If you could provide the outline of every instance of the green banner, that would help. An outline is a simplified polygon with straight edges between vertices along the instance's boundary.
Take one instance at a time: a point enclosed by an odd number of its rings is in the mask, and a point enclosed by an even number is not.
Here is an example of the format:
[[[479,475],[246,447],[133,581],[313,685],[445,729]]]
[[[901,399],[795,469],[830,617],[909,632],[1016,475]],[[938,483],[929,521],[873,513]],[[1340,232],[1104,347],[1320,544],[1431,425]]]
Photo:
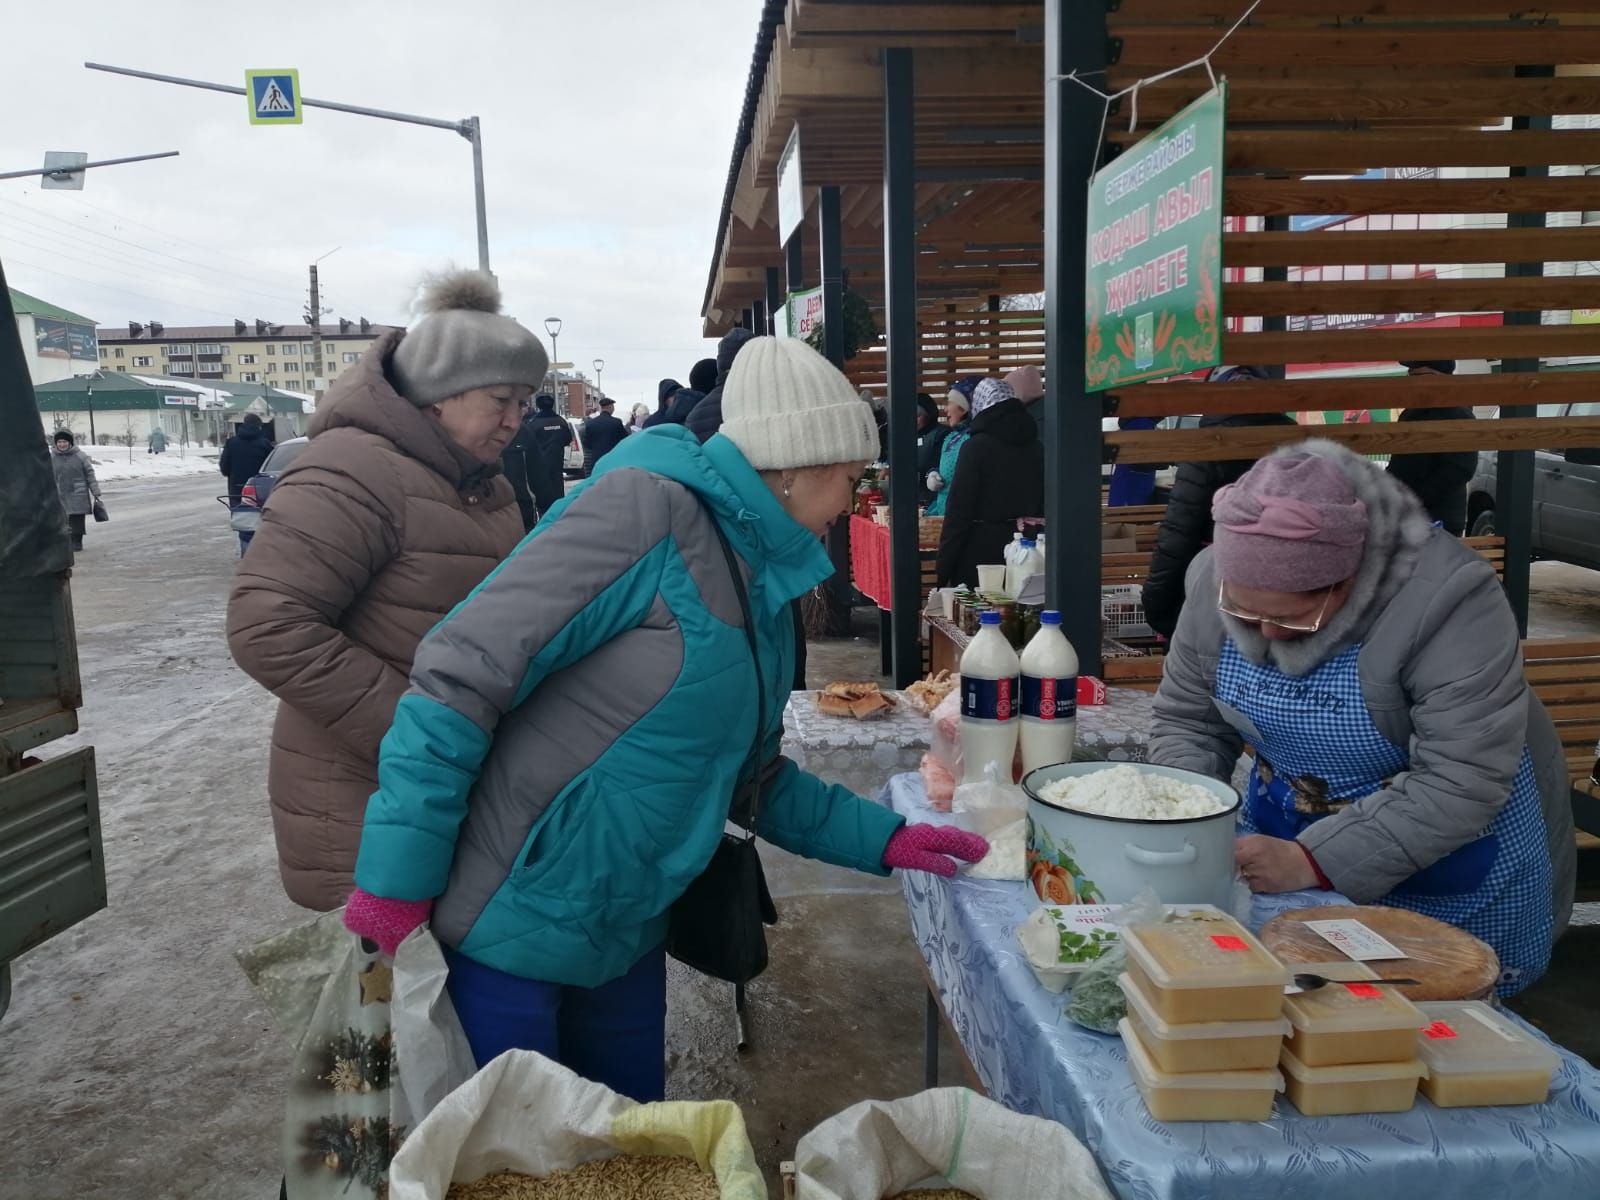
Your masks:
[[[1090,185],[1086,283],[1086,388],[1092,392],[1215,366],[1222,362],[1220,292],[1226,85],[1224,81],[1095,174]]]

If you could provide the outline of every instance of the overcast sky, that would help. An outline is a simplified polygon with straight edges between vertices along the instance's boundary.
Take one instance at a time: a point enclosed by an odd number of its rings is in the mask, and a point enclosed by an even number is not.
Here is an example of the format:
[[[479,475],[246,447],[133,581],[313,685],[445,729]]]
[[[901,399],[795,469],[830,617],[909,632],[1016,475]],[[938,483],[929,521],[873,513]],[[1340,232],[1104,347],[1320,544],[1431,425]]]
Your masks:
[[[182,158],[90,171],[84,192],[40,191],[35,180],[0,181],[0,255],[12,286],[92,317],[103,327],[154,319],[170,324],[303,320],[308,263],[339,246],[320,266],[324,307],[337,316],[404,323],[419,274],[449,263],[476,265],[469,144],[455,133],[312,109],[297,127],[251,127],[244,98],[88,71],[85,60],[239,85],[247,68],[294,67],[310,97],[453,119],[477,113],[483,120],[491,258],[510,312],[543,336],[543,318],[561,316],[560,358],[584,368],[601,356],[606,390],[626,403],[653,396],[661,375],[686,380],[692,361],[715,352],[700,336],[700,306],[761,0],[348,0],[338,5],[223,5],[201,0],[85,0],[69,5],[5,0],[0,62],[8,118],[0,122],[0,171],[38,165],[45,150],[84,150],[94,159],[177,149]]]

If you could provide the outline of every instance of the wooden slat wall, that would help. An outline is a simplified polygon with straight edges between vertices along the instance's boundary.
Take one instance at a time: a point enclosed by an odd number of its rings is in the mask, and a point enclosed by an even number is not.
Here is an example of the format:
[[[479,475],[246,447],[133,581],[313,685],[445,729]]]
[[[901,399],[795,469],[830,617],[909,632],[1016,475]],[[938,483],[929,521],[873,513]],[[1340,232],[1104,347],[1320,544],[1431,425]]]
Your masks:
[[[1600,163],[1600,130],[1491,128],[1513,115],[1556,116],[1600,112],[1600,3],[1522,12],[1501,0],[1275,0],[1262,6],[1212,59],[1231,84],[1224,212],[1248,217],[1423,215],[1488,215],[1461,228],[1229,233],[1223,240],[1226,267],[1368,267],[1600,260],[1600,228],[1501,229],[1504,214],[1600,211],[1600,176],[1537,170]],[[1222,309],[1229,317],[1326,318],[1373,313],[1508,313],[1600,308],[1600,278],[1555,273],[1533,278],[1456,278],[1406,270],[1391,278],[1226,283]],[[1508,325],[1477,318],[1456,328],[1419,325],[1224,333],[1223,360],[1269,366],[1391,364],[1407,359],[1533,360],[1600,355],[1600,326],[1576,324]],[[1406,450],[1528,449],[1600,444],[1600,418],[1495,420],[1115,433],[1107,436],[1120,461],[1148,463],[1257,456],[1296,438],[1325,435],[1367,455]],[[1206,387],[1203,409],[1215,414],[1568,404],[1600,399],[1600,368],[1570,374],[1298,379]],[[1108,18],[1114,53],[1107,79],[1117,88],[1204,54],[1238,15],[1239,6],[1217,0],[1122,0]],[[1128,103],[1109,124],[1108,141],[1119,149],[1202,93],[1207,81],[1193,72],[1140,89],[1138,130],[1127,130]],[[1198,406],[1193,390],[1154,384],[1114,389],[1111,398],[1118,416],[1182,414]],[[1461,168],[1441,178],[1307,179],[1387,167]],[[1552,66],[1551,78],[1517,77],[1517,66]],[[1507,175],[1510,167],[1536,168],[1526,177]]]

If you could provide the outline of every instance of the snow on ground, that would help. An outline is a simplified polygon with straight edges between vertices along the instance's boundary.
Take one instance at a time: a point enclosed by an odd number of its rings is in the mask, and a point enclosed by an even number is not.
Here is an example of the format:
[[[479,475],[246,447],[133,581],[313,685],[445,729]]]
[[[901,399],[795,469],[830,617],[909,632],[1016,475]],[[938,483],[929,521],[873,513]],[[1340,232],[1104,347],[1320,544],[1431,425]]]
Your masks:
[[[102,482],[136,479],[160,479],[181,475],[218,474],[218,450],[212,446],[202,450],[192,446],[182,451],[174,447],[159,455],[148,453],[143,447],[135,447],[131,455],[126,447],[82,447],[90,456],[97,479]]]

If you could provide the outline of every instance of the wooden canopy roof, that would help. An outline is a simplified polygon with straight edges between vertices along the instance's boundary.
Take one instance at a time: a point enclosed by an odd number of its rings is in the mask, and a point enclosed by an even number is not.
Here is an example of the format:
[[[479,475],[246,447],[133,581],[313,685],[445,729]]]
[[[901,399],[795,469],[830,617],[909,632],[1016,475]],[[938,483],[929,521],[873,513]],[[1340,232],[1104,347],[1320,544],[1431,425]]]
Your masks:
[[[1226,286],[1224,313],[1267,318],[1267,329],[1226,335],[1227,361],[1273,365],[1472,357],[1526,364],[1544,357],[1600,354],[1600,325],[1538,324],[1536,313],[1600,307],[1600,276],[1544,274],[1542,263],[1600,260],[1600,224],[1542,229],[1543,214],[1600,211],[1600,176],[1548,170],[1600,164],[1600,129],[1550,129],[1552,117],[1600,113],[1600,0],[1506,14],[1507,0],[1266,0],[1212,58],[1230,84],[1225,211],[1233,216],[1453,214],[1459,227],[1396,232],[1335,229],[1231,233],[1224,238],[1225,266],[1266,268],[1265,279]],[[704,314],[707,333],[720,333],[764,295],[765,270],[783,263],[776,228],[776,166],[792,128],[799,126],[805,187],[840,187],[845,262],[853,286],[875,303],[882,297],[883,47],[915,47],[918,299],[934,311],[975,310],[987,295],[1039,291],[1043,285],[1043,103],[1044,81],[1040,2],[854,3],[844,0],[788,0],[752,73],[748,127],[710,277]],[[1600,371],[1538,379],[1392,380],[1380,397],[1358,395],[1346,380],[1275,383],[1236,398],[1225,386],[1207,394],[1208,406],[1303,410],[1533,403],[1600,394]],[[1114,92],[1205,54],[1247,6],[1247,0],[1119,0],[1106,17],[1108,69],[1096,85]],[[1114,102],[1105,132],[1111,155],[1195,98],[1208,82],[1199,70],[1144,87],[1134,96]],[[1280,330],[1280,318],[1376,312],[1524,314],[1493,327]],[[1495,277],[1284,281],[1282,267],[1396,264],[1528,264]],[[1430,422],[1436,448],[1600,443],[1600,417],[1551,439],[1550,423],[1457,429]],[[1216,453],[1199,432],[1111,435],[1124,461],[1177,461]],[[1189,412],[1195,398],[1148,384],[1116,393],[1119,415]],[[1306,179],[1386,167],[1469,168],[1466,178]],[[1393,435],[1351,428],[1337,432],[1348,440]]]

